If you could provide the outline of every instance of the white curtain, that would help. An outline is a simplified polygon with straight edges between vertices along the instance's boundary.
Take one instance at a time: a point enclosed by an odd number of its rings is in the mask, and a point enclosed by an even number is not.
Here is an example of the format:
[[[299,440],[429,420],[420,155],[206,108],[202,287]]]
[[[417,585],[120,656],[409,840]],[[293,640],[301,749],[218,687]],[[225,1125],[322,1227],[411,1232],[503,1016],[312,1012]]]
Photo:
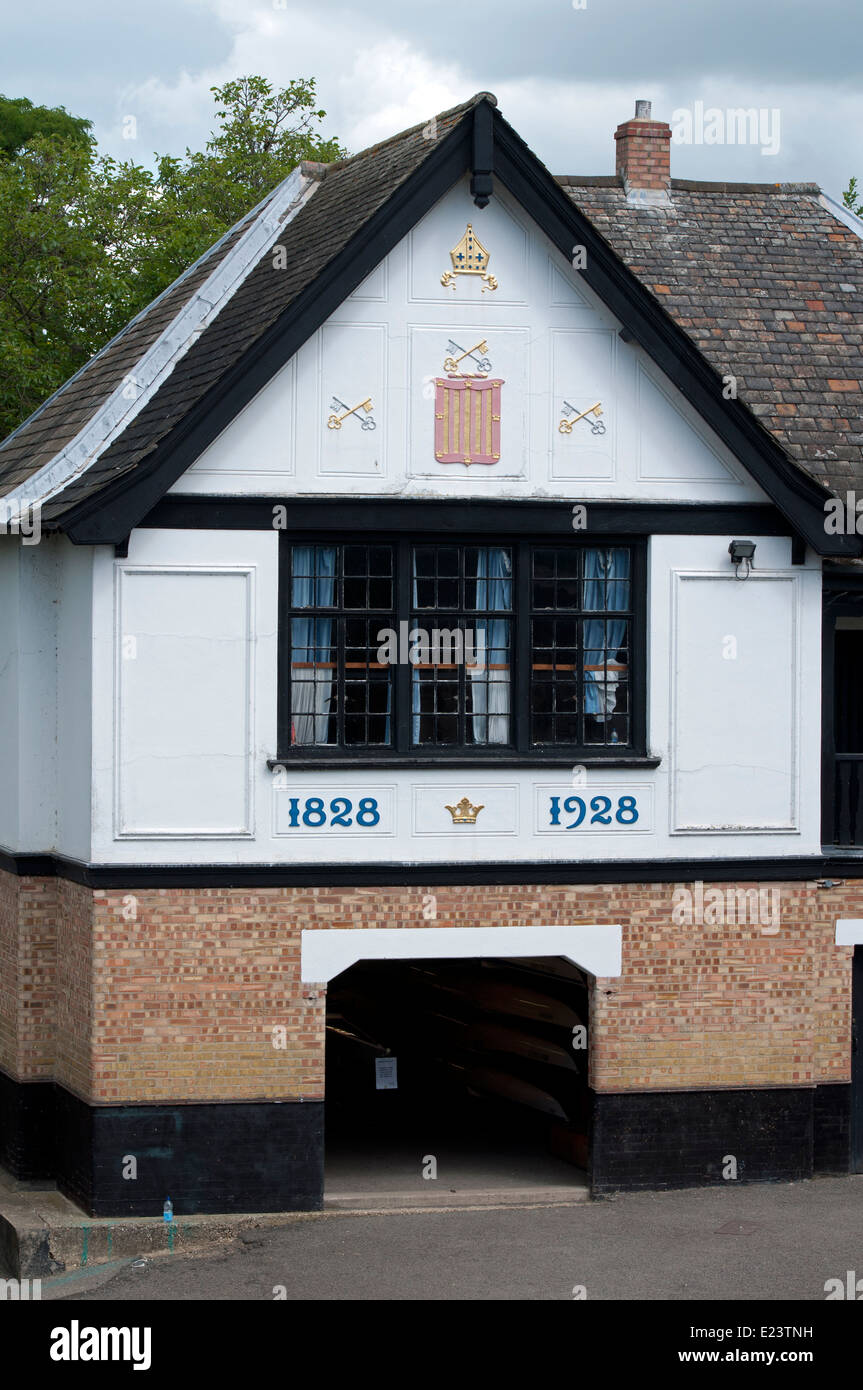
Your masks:
[[[292,653],[291,678],[292,742],[306,745],[327,744],[331,703],[334,696],[336,675],[335,652],[332,644],[333,618],[310,615],[306,617],[293,617],[291,623],[291,641]],[[336,562],[336,547],[299,545],[292,548],[292,608],[332,606],[334,601]]]
[[[485,663],[468,668],[467,673],[470,679],[472,741],[476,744],[507,744],[510,736],[510,623],[508,618],[475,619],[475,652],[485,652]],[[493,612],[511,612],[511,554],[505,548],[481,548],[478,555],[476,607]]]
[[[583,626],[583,663],[585,682],[585,712],[604,724],[614,712],[618,679],[627,672],[619,670],[615,659],[617,651],[625,644],[627,619],[603,617],[585,619]],[[605,613],[629,609],[629,551],[623,548],[591,549],[584,553],[584,608]]]

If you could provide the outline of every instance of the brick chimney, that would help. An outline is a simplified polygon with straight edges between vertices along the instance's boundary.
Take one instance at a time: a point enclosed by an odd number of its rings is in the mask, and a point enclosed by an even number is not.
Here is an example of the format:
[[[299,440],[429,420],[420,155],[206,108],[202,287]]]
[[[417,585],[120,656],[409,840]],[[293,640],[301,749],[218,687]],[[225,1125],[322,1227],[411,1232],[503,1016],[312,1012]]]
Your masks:
[[[651,120],[651,101],[637,100],[635,117],[619,125],[615,133],[616,149],[616,173],[622,179],[628,202],[650,206],[669,205],[671,188],[670,169],[671,128],[667,123]]]

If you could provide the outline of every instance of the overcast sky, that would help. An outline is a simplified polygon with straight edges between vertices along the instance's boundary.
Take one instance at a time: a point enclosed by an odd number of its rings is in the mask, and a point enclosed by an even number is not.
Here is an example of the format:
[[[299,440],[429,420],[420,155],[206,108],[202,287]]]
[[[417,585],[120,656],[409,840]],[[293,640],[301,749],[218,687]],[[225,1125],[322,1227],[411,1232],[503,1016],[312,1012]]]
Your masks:
[[[855,172],[863,185],[863,0],[492,0],[470,0],[470,4],[369,0],[363,7],[322,0],[147,0],[139,5],[108,0],[1,0],[0,90],[92,118],[103,151],[149,163],[154,151],[176,153],[202,146],[212,121],[211,85],[256,72],[279,84],[297,76],[315,76],[327,131],[355,151],[485,89],[494,92],[504,115],[554,173],[613,173],[614,128],[633,114],[636,97],[652,99],[654,118],[672,121],[701,102],[705,109],[764,108],[770,138],[755,144],[677,144],[672,147],[672,172],[678,177],[746,181],[815,181],[837,198]],[[124,118],[136,117],[137,139],[123,139]]]

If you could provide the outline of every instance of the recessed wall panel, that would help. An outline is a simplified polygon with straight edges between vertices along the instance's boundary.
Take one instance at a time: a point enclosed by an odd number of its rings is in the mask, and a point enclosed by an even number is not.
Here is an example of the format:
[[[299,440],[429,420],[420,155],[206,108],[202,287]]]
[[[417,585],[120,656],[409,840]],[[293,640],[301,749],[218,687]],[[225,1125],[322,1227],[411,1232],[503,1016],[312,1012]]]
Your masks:
[[[676,575],[673,587],[672,722],[670,744],[673,763],[672,832],[793,831],[797,828],[798,710],[798,585],[795,578],[752,574],[744,581],[731,574]]]
[[[253,570],[231,569],[132,568],[118,569],[116,641],[116,773],[115,821],[117,837],[244,837],[252,834],[250,779],[252,642],[251,625]]]

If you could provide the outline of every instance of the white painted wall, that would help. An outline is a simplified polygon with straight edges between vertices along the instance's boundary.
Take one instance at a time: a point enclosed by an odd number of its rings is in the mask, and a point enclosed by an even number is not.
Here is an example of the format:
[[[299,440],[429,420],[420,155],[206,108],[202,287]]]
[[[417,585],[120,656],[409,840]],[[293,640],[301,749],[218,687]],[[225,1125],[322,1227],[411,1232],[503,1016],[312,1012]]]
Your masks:
[[[5,750],[4,775],[0,782],[0,847],[17,852],[45,852],[56,849],[74,858],[90,858],[90,787],[92,772],[90,737],[91,678],[93,650],[90,617],[92,601],[92,550],[76,547],[60,536],[43,536],[37,545],[25,545],[15,536],[0,538],[0,710]]]
[[[38,545],[25,545],[19,542],[18,673],[18,741],[17,756],[19,803],[19,847],[54,846],[56,842],[57,752],[57,703],[56,672],[58,560],[59,547],[55,541],[43,537]]]
[[[636,772],[590,770],[582,787],[563,769],[467,769],[270,772],[265,763],[276,755],[278,533],[157,530],[133,532],[127,559],[53,540],[30,549],[0,537],[0,714],[15,743],[14,775],[0,798],[0,838],[12,849],[58,851],[102,863],[409,863],[784,856],[817,853],[820,843],[820,566],[791,567],[790,540],[757,536],[756,571],[745,583],[734,580],[726,536],[655,536],[649,546],[649,748],[661,765]],[[176,492],[295,495],[600,499],[741,502],[765,500],[757,487],[638,350],[622,344],[616,324],[519,209],[499,196],[480,214],[461,185],[449,193],[185,474]],[[500,465],[443,465],[433,458],[434,388],[451,338],[468,348],[482,339],[502,387]],[[486,246],[500,289],[484,293],[475,278],[445,290],[439,279],[469,220]],[[601,398],[608,432],[558,432],[564,398],[580,409]],[[325,427],[333,394],[350,404],[371,396],[377,429],[364,431],[350,418],[338,432]],[[454,825],[447,809],[465,796],[483,806],[475,825]],[[325,801],[327,825],[292,824],[310,796]],[[330,825],[335,798],[351,800],[350,825]],[[376,824],[357,823],[362,798],[376,801]],[[579,826],[562,807],[579,795],[587,808]],[[623,813],[620,797],[635,797],[638,821]],[[553,825],[552,796],[563,812]]]
[[[92,627],[94,548],[74,546],[64,538],[56,538],[59,553],[58,580],[57,675],[57,847],[64,855],[85,861],[90,859],[91,821],[91,786],[93,761],[92,730],[93,631]]]
[[[788,539],[757,537],[756,570],[748,581],[736,581],[727,554],[728,537],[658,537],[651,540],[649,567],[649,747],[662,764],[636,772],[590,770],[582,787],[563,769],[401,770],[270,772],[265,763],[276,754],[277,540],[276,533],[144,530],[134,533],[126,561],[98,551],[95,575],[93,858],[99,862],[226,863],[559,861],[817,854],[820,844],[820,576],[817,566],[791,567]],[[317,827],[301,821],[309,796],[323,799],[328,823],[334,798],[351,800],[350,825]],[[582,825],[568,830],[579,808],[552,826],[550,798],[581,795],[587,804]],[[483,806],[475,825],[455,825],[447,808],[465,797]],[[378,823],[359,825],[356,815],[362,797],[377,801]],[[619,813],[621,796],[635,796],[638,821]],[[123,659],[123,641],[136,638],[135,658]],[[291,799],[297,797],[301,823],[291,825]],[[726,657],[729,636],[737,642],[737,657]]]
[[[19,558],[20,542],[12,535],[0,535],[0,722],[4,754],[4,774],[0,780],[0,847],[16,849],[19,841],[19,785],[18,780],[19,710]]]

